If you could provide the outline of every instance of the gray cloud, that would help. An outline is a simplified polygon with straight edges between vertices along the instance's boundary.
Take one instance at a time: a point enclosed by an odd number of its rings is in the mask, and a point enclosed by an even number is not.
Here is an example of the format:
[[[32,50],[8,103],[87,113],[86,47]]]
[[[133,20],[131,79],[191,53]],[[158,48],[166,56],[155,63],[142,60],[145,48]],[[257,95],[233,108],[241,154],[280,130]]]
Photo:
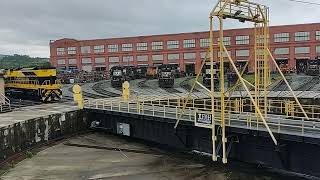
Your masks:
[[[45,57],[49,57],[49,41],[66,37],[80,39],[103,38],[129,36],[200,31],[208,30],[208,14],[216,2],[215,0],[163,0],[159,1],[151,0],[91,0],[89,1],[79,0],[1,0],[0,5],[0,54],[8,54],[19,53]],[[320,15],[319,7],[291,2],[287,0],[274,0],[272,1],[256,0],[261,3],[265,3],[270,7],[271,13],[271,25],[317,22]],[[226,22],[226,28],[233,28],[251,26],[248,24],[243,24],[233,21]]]

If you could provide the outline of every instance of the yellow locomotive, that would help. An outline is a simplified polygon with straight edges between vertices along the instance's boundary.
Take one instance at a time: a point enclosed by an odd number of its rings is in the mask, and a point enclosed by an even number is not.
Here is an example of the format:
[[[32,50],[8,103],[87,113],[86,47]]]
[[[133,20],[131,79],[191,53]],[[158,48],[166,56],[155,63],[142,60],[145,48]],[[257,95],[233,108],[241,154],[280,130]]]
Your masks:
[[[4,74],[5,84],[6,93],[14,97],[16,97],[19,95],[36,97],[38,99],[43,102],[49,102],[58,101],[62,98],[61,83],[57,79],[57,74],[55,68],[21,68],[23,69],[5,70]]]

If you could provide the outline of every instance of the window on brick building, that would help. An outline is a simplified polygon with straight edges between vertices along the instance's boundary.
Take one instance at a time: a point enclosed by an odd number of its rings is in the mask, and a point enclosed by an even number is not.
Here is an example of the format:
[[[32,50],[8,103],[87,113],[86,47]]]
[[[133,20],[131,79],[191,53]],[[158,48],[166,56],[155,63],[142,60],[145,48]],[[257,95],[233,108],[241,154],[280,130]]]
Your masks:
[[[152,60],[155,61],[163,61],[163,55],[152,55]]]
[[[57,62],[58,65],[65,65],[65,59],[58,59]]]
[[[110,44],[112,45],[108,45],[108,52],[118,52],[118,45],[116,44]]]
[[[142,61],[148,61],[148,55],[138,55],[137,57],[137,61],[141,62]]]
[[[186,48],[194,48],[195,46],[195,39],[186,39],[188,40],[184,40],[183,43],[183,47]]]
[[[105,64],[105,58],[103,57],[98,57],[96,58],[95,59],[95,63],[98,64]]]
[[[137,50],[138,51],[147,51],[148,50],[148,46],[147,42],[141,42],[143,43],[138,43],[136,44],[137,48],[136,46]]]
[[[91,64],[91,58],[82,58],[82,62],[81,60],[82,64]]]
[[[296,47],[295,50],[295,54],[303,54],[310,53],[310,47]]]
[[[109,63],[118,63],[119,61],[119,57],[115,56],[107,58],[109,59]]]
[[[249,38],[250,40],[249,35],[244,35],[242,36],[236,36],[236,45],[242,45],[249,44]]]
[[[277,55],[288,55],[289,53],[289,48],[277,48],[274,50],[274,54]]]
[[[77,60],[75,59],[68,59],[68,64],[71,65],[76,65],[77,64]]]
[[[316,53],[319,54],[320,54],[320,46],[316,46]]]
[[[151,46],[152,44],[152,50],[162,50],[163,48],[163,42],[159,41],[157,42],[152,42]]]
[[[168,54],[168,60],[179,60],[179,56],[180,57],[178,53],[174,53],[176,54]]]
[[[126,52],[134,50],[133,49],[133,45],[131,44],[122,44],[122,51]]]
[[[309,41],[310,39],[310,32],[296,32],[295,35],[295,41]]]
[[[200,39],[200,46],[201,48],[205,48],[210,46],[210,39],[208,38],[203,38],[205,39]]]
[[[82,54],[86,54],[91,53],[91,51],[90,46],[82,46],[81,48],[81,52]]]
[[[316,40],[320,40],[320,31],[316,31]]]
[[[236,50],[236,56],[249,56],[249,50]]]
[[[167,49],[178,49],[179,47],[179,41],[173,40],[169,40],[171,41],[167,41]]]
[[[64,55],[65,53],[65,48],[57,48],[57,55]]]
[[[289,42],[290,38],[290,37],[289,33],[276,33],[278,34],[274,34],[274,42]]]
[[[105,48],[104,45],[97,45],[99,46],[94,46],[94,53],[104,53]]]
[[[231,45],[231,37],[223,37],[223,41],[225,46],[227,46]],[[219,43],[220,42],[220,38],[217,38],[217,42]],[[248,36],[248,38],[249,38],[249,37]]]
[[[123,62],[132,62],[133,60],[133,56],[123,56]]]
[[[224,58],[227,58],[228,57],[226,52],[224,52],[223,55]],[[218,57],[220,58],[220,50],[218,53]],[[231,57],[231,51],[228,51],[228,53]]]
[[[187,60],[195,60],[196,58],[196,53],[184,53],[183,56],[184,54],[184,59]]]
[[[68,54],[71,55],[77,54],[76,53],[76,47],[68,47],[67,51],[68,49]]]

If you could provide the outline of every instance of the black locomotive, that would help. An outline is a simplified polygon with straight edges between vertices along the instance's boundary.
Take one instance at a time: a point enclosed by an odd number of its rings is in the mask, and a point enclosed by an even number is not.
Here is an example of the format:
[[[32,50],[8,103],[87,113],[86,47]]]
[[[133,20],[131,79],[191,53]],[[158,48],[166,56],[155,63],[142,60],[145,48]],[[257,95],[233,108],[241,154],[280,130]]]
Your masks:
[[[315,76],[319,76],[320,74],[320,59],[316,59],[312,60],[308,60],[307,63],[307,67],[306,74],[308,75]]]
[[[158,67],[158,73],[157,71],[158,77],[159,87],[162,88],[172,88],[174,85],[175,72],[175,68],[172,66],[167,64],[163,64]]]
[[[122,87],[123,82],[128,81],[135,78],[135,72],[133,67],[128,66],[124,67],[120,66],[115,66],[110,69],[111,82],[111,86],[114,87]]]
[[[208,62],[204,65],[203,72],[203,85],[208,88],[212,87],[211,86],[211,64],[212,63]],[[219,68],[218,70],[219,63],[218,65],[215,61],[213,65],[213,69],[214,85],[215,89],[218,89],[219,87]]]

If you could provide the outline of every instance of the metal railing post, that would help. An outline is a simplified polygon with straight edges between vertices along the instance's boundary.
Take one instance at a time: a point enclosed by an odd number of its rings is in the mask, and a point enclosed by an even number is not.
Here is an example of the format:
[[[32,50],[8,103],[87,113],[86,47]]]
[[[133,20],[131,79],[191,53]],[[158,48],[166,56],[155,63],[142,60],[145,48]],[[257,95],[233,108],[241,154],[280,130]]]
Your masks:
[[[304,122],[305,122],[303,117],[302,120],[302,136],[304,136]]]
[[[155,113],[155,108],[153,103],[152,105],[152,112],[153,112],[152,114],[154,117]]]

